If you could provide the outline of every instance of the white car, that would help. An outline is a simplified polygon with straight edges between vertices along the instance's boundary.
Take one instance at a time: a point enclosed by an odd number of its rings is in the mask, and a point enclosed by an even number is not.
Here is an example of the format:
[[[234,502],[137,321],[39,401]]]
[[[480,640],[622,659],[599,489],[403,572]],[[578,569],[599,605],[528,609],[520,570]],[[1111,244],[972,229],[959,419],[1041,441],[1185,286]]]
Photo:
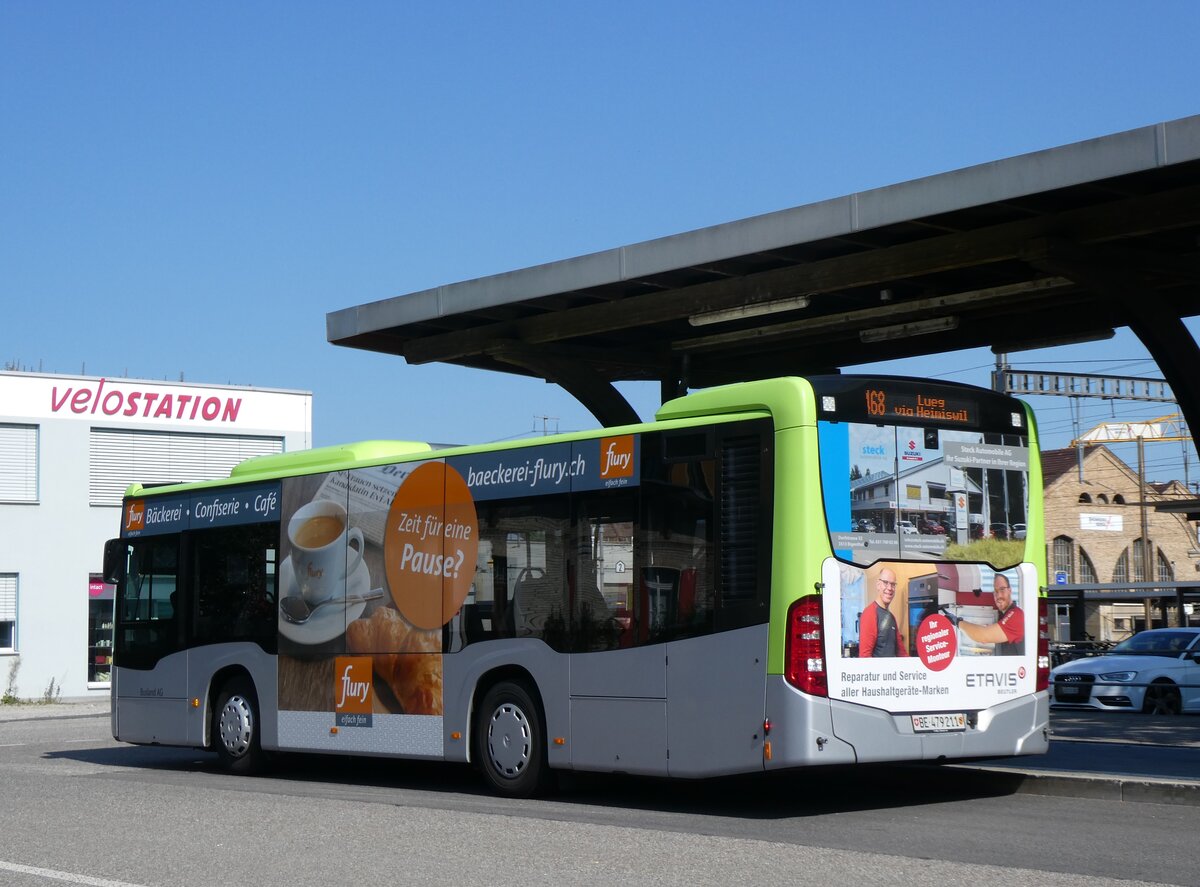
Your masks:
[[[1027,525],[1023,523],[1016,523],[1012,525],[1012,530],[1011,537],[1015,540],[1025,540],[1027,535]]]
[[[1175,714],[1200,711],[1200,627],[1145,630],[1119,643],[1104,655],[1067,662],[1050,671],[1051,705],[1056,707],[1086,708],[1109,711],[1137,711],[1156,714]]]
[[[918,534],[918,530],[914,524],[910,521],[904,520],[897,520],[896,525],[898,533],[906,535],[914,535]]]

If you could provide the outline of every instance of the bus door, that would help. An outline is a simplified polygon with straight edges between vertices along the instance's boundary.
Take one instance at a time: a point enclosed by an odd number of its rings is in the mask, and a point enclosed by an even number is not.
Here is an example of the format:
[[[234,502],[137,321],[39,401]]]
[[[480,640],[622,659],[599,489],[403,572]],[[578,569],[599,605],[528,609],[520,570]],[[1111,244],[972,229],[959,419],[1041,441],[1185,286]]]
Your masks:
[[[635,538],[636,488],[575,496],[571,540],[567,553],[568,612],[571,635],[570,685],[573,765],[581,769],[601,769],[637,773],[666,774],[666,616],[672,589],[677,594],[678,569],[674,587],[668,574],[643,564],[643,545]]]
[[[184,649],[182,615],[179,601],[180,575],[180,535],[173,534],[122,540],[125,551],[125,566],[115,608],[116,619],[114,691],[117,716],[114,731],[122,741],[179,744],[187,743],[187,656]]]

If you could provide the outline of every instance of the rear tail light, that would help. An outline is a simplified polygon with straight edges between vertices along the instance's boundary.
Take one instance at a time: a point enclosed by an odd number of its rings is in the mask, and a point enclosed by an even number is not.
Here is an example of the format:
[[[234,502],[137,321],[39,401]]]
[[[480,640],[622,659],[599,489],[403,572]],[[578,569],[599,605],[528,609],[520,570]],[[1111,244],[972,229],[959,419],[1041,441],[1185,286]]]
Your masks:
[[[803,692],[816,696],[828,696],[827,678],[824,659],[823,638],[822,596],[815,594],[804,596],[792,604],[788,612],[785,657],[785,677],[788,682]]]
[[[1048,689],[1050,668],[1048,614],[1048,601],[1042,597],[1038,602],[1037,666],[1036,685],[1036,691]]]

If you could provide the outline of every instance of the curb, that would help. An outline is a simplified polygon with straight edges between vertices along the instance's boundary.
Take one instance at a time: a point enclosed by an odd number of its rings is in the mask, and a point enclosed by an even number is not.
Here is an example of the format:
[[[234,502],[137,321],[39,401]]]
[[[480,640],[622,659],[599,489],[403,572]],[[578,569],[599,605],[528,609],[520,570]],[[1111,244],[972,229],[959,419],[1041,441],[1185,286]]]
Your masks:
[[[1015,793],[1099,800],[1163,804],[1181,806],[1200,806],[1200,782],[1130,776],[1126,777],[1100,773],[1074,773],[1062,771],[1037,771],[1001,768],[988,768],[969,765],[947,764],[945,768],[1013,779]]]

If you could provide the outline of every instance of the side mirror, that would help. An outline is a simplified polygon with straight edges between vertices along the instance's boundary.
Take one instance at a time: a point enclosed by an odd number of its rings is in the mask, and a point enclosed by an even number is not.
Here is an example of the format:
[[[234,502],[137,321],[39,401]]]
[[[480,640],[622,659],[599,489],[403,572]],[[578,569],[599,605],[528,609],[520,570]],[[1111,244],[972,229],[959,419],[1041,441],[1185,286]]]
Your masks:
[[[105,542],[102,577],[105,582],[114,585],[119,585],[123,578],[125,568],[127,544],[122,539],[111,539]]]

